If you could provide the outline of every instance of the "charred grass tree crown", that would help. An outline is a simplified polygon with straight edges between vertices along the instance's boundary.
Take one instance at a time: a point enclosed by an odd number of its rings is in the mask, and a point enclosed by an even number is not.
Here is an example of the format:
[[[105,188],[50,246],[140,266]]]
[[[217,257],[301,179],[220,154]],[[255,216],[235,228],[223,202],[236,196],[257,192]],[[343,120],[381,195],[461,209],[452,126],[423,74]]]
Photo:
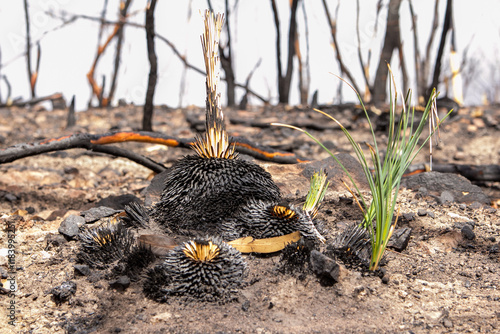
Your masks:
[[[228,302],[235,298],[235,294],[241,286],[248,267],[242,257],[240,252],[223,242],[219,237],[207,237],[202,239],[195,239],[178,246],[166,255],[165,261],[148,272],[144,288],[145,294],[156,301],[166,301],[169,296],[182,296],[186,298],[212,302]]]
[[[224,16],[218,13],[214,18],[214,14],[206,10],[204,24],[205,26],[204,33],[201,37],[202,46],[206,70],[206,122],[205,126],[206,130],[205,135],[197,135],[193,148],[199,156],[206,158],[221,158],[232,159],[237,157],[234,145],[230,143],[225,127],[224,118],[220,101],[221,95],[218,88],[220,77],[220,58],[218,54],[220,33],[224,22]]]
[[[165,179],[164,190],[160,199],[151,210],[150,214],[153,219],[169,231],[177,233],[188,234],[190,229],[212,234],[217,232],[217,227],[223,219],[236,215],[239,208],[251,199],[258,199],[268,201],[280,200],[280,190],[273,181],[271,175],[259,166],[250,162],[236,159],[213,158],[207,159],[197,156],[186,156],[175,164],[169,171]]]
[[[198,135],[192,147],[198,155],[187,156],[177,162],[172,168],[167,171],[168,175],[165,179],[164,188],[160,201],[151,209],[150,216],[171,232],[190,234],[188,230],[197,230],[206,233],[213,234],[217,233],[217,225],[222,219],[234,215],[238,208],[250,198],[273,200],[280,198],[279,190],[272,180],[271,175],[259,166],[255,164],[237,159],[234,146],[229,141],[225,126],[218,89],[219,77],[219,37],[224,19],[223,15],[214,15],[206,10],[205,15],[205,29],[201,38],[206,71],[206,132],[202,135]]]

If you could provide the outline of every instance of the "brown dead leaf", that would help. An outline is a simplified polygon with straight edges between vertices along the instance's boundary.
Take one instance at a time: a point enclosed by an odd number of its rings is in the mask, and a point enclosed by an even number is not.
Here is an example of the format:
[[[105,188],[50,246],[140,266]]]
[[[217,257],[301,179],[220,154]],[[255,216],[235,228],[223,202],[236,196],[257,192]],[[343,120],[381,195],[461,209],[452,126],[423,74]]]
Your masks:
[[[139,236],[138,243],[143,246],[150,248],[153,253],[158,256],[162,256],[164,255],[177,246],[177,242],[173,238],[165,236],[159,235],[148,234],[144,234]]]
[[[249,236],[241,238],[228,242],[227,243],[238,250],[243,253],[249,253],[253,252],[258,253],[271,253],[279,251],[285,248],[290,243],[296,242],[301,238],[300,233],[301,232],[297,231],[283,236],[263,239],[255,239]]]

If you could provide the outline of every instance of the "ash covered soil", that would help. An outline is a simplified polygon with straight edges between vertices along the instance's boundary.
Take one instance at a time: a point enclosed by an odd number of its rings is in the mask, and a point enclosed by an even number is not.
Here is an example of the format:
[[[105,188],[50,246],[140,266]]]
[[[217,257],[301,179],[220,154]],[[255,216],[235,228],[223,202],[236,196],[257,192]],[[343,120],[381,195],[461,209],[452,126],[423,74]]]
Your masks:
[[[75,269],[78,241],[66,240],[57,232],[61,222],[68,216],[96,206],[120,206],[115,196],[132,195],[144,201],[144,191],[153,176],[149,170],[128,160],[82,150],[70,150],[26,158],[0,166],[0,229],[1,241],[0,271],[4,277],[7,272],[7,223],[15,223],[17,293],[14,298],[1,293],[0,328],[2,333],[266,333],[415,333],[500,332],[500,249],[500,212],[491,206],[499,197],[499,182],[481,183],[484,193],[491,197],[489,203],[457,202],[458,196],[449,198],[420,189],[402,189],[399,200],[401,216],[398,227],[412,229],[409,245],[401,252],[388,250],[384,278],[352,270],[342,271],[339,283],[326,285],[312,272],[289,266],[284,274],[280,253],[265,255],[243,255],[249,267],[246,287],[240,290],[237,300],[228,304],[185,302],[171,297],[167,303],[158,303],[146,298],[142,292],[142,281],[133,282],[123,292],[109,286],[109,280],[77,274]],[[229,134],[247,137],[257,143],[291,151],[312,160],[321,160],[328,157],[321,149],[304,135],[289,129],[261,126],[272,121],[320,124],[321,128],[311,129],[330,149],[339,152],[352,152],[340,129],[308,109],[274,107],[249,111],[226,110],[226,120],[238,120],[227,124]],[[80,132],[103,133],[113,130],[131,130],[139,128],[142,109],[133,105],[110,109],[94,109],[77,114],[77,126],[65,130],[66,112],[18,109],[0,109],[0,139],[2,147]],[[462,109],[441,127],[441,146],[434,150],[434,163],[498,164],[500,149],[500,109],[491,107]],[[350,193],[338,182],[330,187],[317,217],[324,221],[327,245],[347,226],[362,219],[359,210]],[[187,121],[194,118],[202,119],[204,111],[197,108],[173,109],[157,107],[154,129],[176,137],[194,137],[197,125]],[[304,200],[309,180],[300,171],[304,166],[277,164],[255,161],[269,171],[287,198],[298,203]],[[148,156],[168,166],[191,150],[139,143],[124,143],[119,146]],[[370,140],[366,122],[352,106],[327,110],[348,126],[357,141]],[[76,292],[60,304],[49,291],[67,281],[76,282]],[[15,327],[9,325],[8,307],[13,299],[16,307]],[[426,148],[414,162],[426,162]],[[387,137],[382,130],[376,135],[382,142]]]

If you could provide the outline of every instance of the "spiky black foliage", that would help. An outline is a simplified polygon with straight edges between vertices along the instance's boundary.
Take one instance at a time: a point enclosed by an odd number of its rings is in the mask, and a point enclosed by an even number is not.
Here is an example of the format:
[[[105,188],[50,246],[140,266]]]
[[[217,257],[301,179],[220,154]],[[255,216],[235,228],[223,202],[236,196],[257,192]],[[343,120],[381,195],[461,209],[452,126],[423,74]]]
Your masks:
[[[133,282],[139,280],[144,269],[154,262],[157,258],[153,252],[152,252],[151,248],[143,245],[138,245],[133,247],[129,254],[122,258],[117,265],[113,268],[113,272],[115,276],[124,275],[128,276]]]
[[[135,242],[132,233],[120,223],[116,224],[109,224],[96,228],[87,230],[79,234],[80,245],[80,249],[77,256],[78,260],[94,268],[101,269],[106,269],[130,254],[134,247]]]
[[[309,262],[311,250],[315,248],[315,243],[308,239],[302,238],[297,242],[293,243],[286,246],[281,253],[278,269],[281,272],[285,274],[290,274],[296,276],[300,279],[305,278],[305,274],[309,271]]]
[[[147,296],[158,301],[166,301],[169,296],[182,296],[187,300],[197,300],[224,303],[235,299],[236,294],[242,283],[247,270],[246,264],[243,259],[240,252],[225,243],[219,238],[207,238],[184,243],[168,253],[163,263],[148,271],[144,291]]]
[[[251,199],[239,209],[235,217],[226,219],[221,226],[221,234],[226,240],[231,240],[246,236],[251,236],[257,239],[267,238],[285,235],[299,230],[304,237],[323,241],[324,239],[317,230],[309,214],[301,209],[283,202]]]
[[[126,227],[145,228],[149,227],[150,221],[149,213],[147,208],[140,204],[135,202],[132,202],[125,206],[125,211],[127,216],[121,218]]]
[[[168,172],[165,182],[161,200],[152,207],[150,215],[154,220],[171,232],[190,235],[190,230],[202,231],[208,234],[217,234],[219,225],[222,219],[233,216],[240,206],[244,205],[249,199],[255,199],[271,201],[280,199],[280,190],[273,181],[270,174],[254,163],[236,159],[212,158],[204,158],[197,156],[186,156],[177,162]]]
[[[127,275],[131,280],[138,280],[143,270],[149,265],[156,260],[156,257],[149,247],[136,244],[134,236],[130,230],[126,228],[120,223],[104,225],[97,228],[87,230],[79,235],[80,243],[80,247],[77,259],[93,268],[101,270],[109,269],[105,274],[106,277],[113,276]]]
[[[342,261],[348,268],[357,269],[364,271],[368,269],[371,257],[371,244],[369,232],[363,227],[357,224],[349,226],[339,235],[335,238],[332,244],[328,246],[328,252],[334,255],[338,259]]]

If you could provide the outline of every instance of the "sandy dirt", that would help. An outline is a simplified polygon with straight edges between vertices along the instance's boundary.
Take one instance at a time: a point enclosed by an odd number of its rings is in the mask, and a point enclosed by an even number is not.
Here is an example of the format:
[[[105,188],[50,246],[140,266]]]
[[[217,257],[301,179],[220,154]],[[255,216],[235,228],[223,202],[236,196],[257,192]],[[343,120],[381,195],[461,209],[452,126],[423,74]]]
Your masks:
[[[500,331],[500,266],[500,212],[491,206],[474,203],[442,203],[437,199],[414,190],[402,189],[399,200],[400,214],[406,214],[397,227],[410,227],[412,231],[408,247],[402,253],[388,250],[385,278],[352,270],[343,270],[340,282],[326,286],[308,269],[284,272],[280,253],[265,255],[243,255],[250,269],[237,300],[228,304],[185,302],[171,297],[167,303],[158,303],[146,298],[142,291],[142,281],[133,282],[124,292],[111,288],[107,279],[75,274],[78,241],[66,241],[58,232],[61,222],[70,215],[95,206],[101,200],[112,196],[132,194],[142,200],[152,177],[151,171],[128,160],[80,150],[71,150],[22,159],[0,166],[0,271],[4,288],[1,295],[0,326],[2,333],[358,333],[495,333]],[[94,109],[77,114],[77,127],[65,130],[66,111],[39,111],[20,109],[0,109],[0,147],[79,132],[102,133],[112,130],[131,130],[139,127],[142,108],[129,106],[109,110]],[[442,145],[433,152],[435,163],[499,164],[500,145],[499,108],[485,107],[463,109],[441,128]],[[322,160],[328,156],[305,136],[288,129],[251,127],[239,124],[227,124],[231,134],[247,137],[261,144],[287,149],[313,160]],[[362,218],[351,195],[339,185],[334,185],[327,195],[319,213],[319,219],[324,222],[327,245],[346,227]],[[188,114],[203,115],[198,108],[172,109],[159,107],[156,111],[155,130],[179,137],[192,137],[195,132],[186,120]],[[258,118],[264,122],[303,119],[316,122],[319,117],[307,110],[278,108],[252,111],[227,111],[227,119]],[[120,146],[146,155],[168,166],[191,150],[138,143],[125,143]],[[336,151],[351,152],[340,130],[332,125],[331,128],[310,130]],[[341,120],[350,124],[353,135],[359,141],[368,140],[365,122],[357,117],[354,111],[348,107],[334,111]],[[279,185],[290,200],[300,202],[305,192],[303,179],[298,176]],[[49,291],[66,281],[76,282],[76,292],[66,301],[57,304]],[[482,182],[481,186],[494,204],[499,197],[499,182]],[[295,167],[256,161],[281,180],[278,170],[288,171]],[[15,270],[9,274],[9,239],[15,248]],[[461,232],[465,223],[472,227],[474,238]],[[14,275],[16,294],[10,294],[9,280]],[[9,324],[12,305],[16,308],[14,326]],[[427,158],[424,152],[415,162],[424,162]],[[385,133],[378,132],[377,137],[384,141]]]

